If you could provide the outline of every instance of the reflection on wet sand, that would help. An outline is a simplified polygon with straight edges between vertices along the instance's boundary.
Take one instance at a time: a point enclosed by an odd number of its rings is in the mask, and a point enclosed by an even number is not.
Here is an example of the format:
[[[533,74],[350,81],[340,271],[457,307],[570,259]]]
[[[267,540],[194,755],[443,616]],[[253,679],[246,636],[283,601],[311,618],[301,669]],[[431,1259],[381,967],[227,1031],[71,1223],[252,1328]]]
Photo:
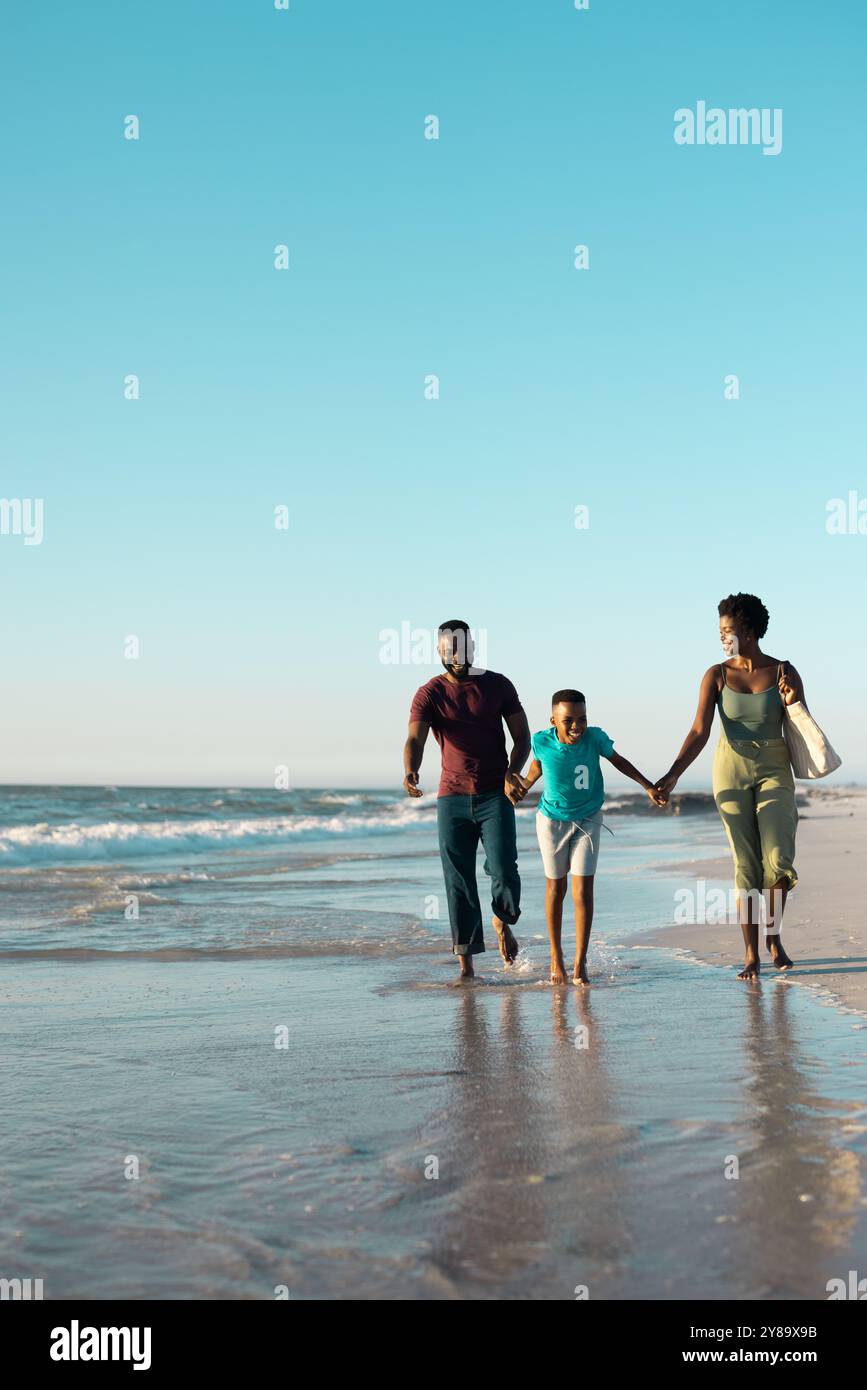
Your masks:
[[[623,1143],[624,1129],[615,1122],[613,1102],[615,1091],[605,1065],[604,1029],[593,1021],[591,999],[572,990],[552,991],[553,1039],[548,1043],[526,1030],[524,1012],[542,1001],[523,997],[520,989],[507,989],[490,1015],[476,990],[463,991],[456,1005],[456,1042],[449,1066],[454,1073],[446,1106],[430,1125],[432,1152],[439,1152],[444,1220],[433,1245],[433,1259],[440,1272],[459,1283],[465,1296],[480,1295],[534,1297],[538,1278],[543,1277],[546,1297],[574,1298],[576,1286],[591,1284],[597,1269],[621,1264],[628,1243],[621,1216],[620,1167],[607,1157]]]
[[[659,989],[681,991],[680,1014],[668,1018],[659,1010],[641,970],[620,977],[611,989],[591,991],[464,990],[455,998],[447,1098],[424,1127],[425,1142],[440,1161],[440,1178],[425,1220],[429,1272],[457,1297],[575,1298],[583,1285],[591,1298],[823,1298],[828,1277],[845,1273],[853,1245],[862,1241],[859,1158],[844,1140],[860,1103],[827,1100],[809,1034],[804,1034],[804,1000],[794,1000],[782,980],[735,995],[673,961],[655,969]],[[726,1178],[733,1157],[739,1161],[739,1178]],[[710,1047],[716,1054],[715,1072],[703,1060]]]
[[[753,1296],[822,1298],[834,1254],[847,1249],[859,1210],[860,1166],[857,1154],[840,1143],[841,1105],[824,1101],[811,1082],[793,1030],[790,991],[781,983],[769,991],[758,988],[749,989],[744,1037],[747,1063],[744,1092],[747,1139],[737,1148],[741,1173],[736,1183],[740,1234],[738,1264]]]

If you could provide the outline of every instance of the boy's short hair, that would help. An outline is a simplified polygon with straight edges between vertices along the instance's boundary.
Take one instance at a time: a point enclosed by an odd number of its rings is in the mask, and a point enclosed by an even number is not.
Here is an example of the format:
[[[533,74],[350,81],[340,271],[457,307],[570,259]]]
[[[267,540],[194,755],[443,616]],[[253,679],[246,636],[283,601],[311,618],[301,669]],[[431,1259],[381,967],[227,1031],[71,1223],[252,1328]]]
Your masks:
[[[563,689],[554,693],[552,697],[552,708],[560,703],[586,703],[584,694],[577,690],[573,689]]]

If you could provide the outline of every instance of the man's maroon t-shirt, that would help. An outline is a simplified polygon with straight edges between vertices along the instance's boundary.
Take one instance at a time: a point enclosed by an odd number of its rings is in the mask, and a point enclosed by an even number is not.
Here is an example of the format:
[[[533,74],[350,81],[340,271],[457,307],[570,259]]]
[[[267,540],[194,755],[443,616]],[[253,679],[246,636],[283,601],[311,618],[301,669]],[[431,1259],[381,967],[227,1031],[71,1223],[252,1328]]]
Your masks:
[[[477,794],[502,788],[508,765],[503,724],[503,718],[523,711],[514,685],[504,676],[490,670],[458,682],[449,681],[445,675],[435,677],[417,690],[411,706],[410,721],[428,722],[441,750],[442,769],[438,795]]]

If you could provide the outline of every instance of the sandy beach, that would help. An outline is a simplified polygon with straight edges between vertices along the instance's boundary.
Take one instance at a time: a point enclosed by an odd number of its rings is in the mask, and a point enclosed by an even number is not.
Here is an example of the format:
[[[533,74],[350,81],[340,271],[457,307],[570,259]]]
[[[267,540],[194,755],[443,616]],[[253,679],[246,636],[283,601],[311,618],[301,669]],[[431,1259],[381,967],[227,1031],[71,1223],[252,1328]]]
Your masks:
[[[783,940],[796,967],[785,976],[791,982],[835,997],[845,1005],[867,1015],[867,791],[860,788],[813,788],[798,782],[800,820],[798,829],[796,865],[800,881],[788,901],[783,927]],[[707,964],[736,971],[743,963],[742,936],[736,924],[707,923],[671,925],[640,936],[642,946],[651,942],[663,948],[685,951]],[[657,865],[655,872],[683,875],[684,879],[728,886],[733,880],[729,853],[700,859],[685,865]],[[763,974],[776,974],[763,952]]]

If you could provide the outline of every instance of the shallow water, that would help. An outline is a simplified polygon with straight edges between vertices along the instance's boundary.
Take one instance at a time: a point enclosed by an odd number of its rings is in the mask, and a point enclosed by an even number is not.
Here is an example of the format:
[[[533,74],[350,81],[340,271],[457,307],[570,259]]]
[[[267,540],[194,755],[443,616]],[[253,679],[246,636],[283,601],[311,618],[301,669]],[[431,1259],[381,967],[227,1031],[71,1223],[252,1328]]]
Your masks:
[[[827,1279],[867,1266],[863,1164],[867,1033],[859,1016],[826,1006],[782,977],[745,989],[724,972],[624,941],[638,930],[671,920],[677,876],[644,871],[717,853],[722,839],[716,818],[614,816],[602,850],[589,992],[548,987],[541,876],[529,812],[519,816],[524,902],[521,963],[505,971],[493,950],[480,959],[476,983],[458,987],[444,919],[439,862],[429,812],[412,822],[296,833],[178,848],[174,827],[123,861],[67,848],[52,861],[45,832],[36,837],[38,858],[1,871],[0,1093],[9,1124],[0,1139],[0,1276],[44,1278],[46,1297],[271,1298],[282,1283],[297,1298],[571,1298],[582,1284],[593,1298],[824,1298]],[[222,816],[227,793],[155,793],[139,796],[173,817],[180,795],[187,822]],[[38,807],[72,828],[110,823],[99,808]],[[273,809],[248,791],[231,815],[253,821],[272,818]],[[382,822],[393,803],[371,793],[368,812]],[[139,895],[139,919],[123,917],[130,891]],[[140,1176],[124,1177],[135,1157]]]

